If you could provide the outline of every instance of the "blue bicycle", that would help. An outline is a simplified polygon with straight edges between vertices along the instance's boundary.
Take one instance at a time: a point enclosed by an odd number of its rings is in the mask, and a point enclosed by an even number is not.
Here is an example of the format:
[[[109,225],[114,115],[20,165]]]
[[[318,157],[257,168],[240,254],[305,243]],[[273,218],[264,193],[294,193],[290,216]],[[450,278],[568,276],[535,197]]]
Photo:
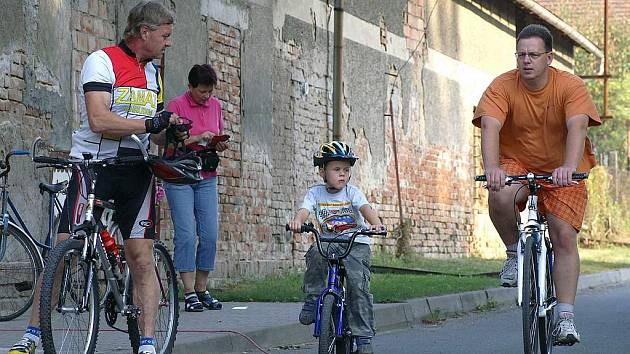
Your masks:
[[[322,236],[311,223],[302,225],[300,232],[304,233],[308,232],[314,234],[319,253],[328,261],[327,287],[320,294],[317,302],[314,332],[313,336],[319,338],[319,354],[351,354],[353,347],[352,335],[347,321],[348,315],[346,306],[345,275],[345,268],[342,260],[350,254],[356,237],[362,235],[370,236],[379,235],[385,236],[387,231],[371,231],[367,229],[360,229],[354,232],[332,236]],[[322,242],[348,244],[342,254],[337,254],[329,248],[325,251]]]

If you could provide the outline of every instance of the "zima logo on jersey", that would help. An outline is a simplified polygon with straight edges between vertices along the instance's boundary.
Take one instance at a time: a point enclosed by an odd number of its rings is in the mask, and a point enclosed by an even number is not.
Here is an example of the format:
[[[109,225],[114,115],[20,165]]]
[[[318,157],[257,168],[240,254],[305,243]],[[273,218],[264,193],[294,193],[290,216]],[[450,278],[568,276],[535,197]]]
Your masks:
[[[114,98],[114,102],[116,105],[127,106],[125,110],[129,113],[144,116],[151,117],[156,114],[158,97],[156,92],[146,89],[130,87],[116,87],[113,92]]]

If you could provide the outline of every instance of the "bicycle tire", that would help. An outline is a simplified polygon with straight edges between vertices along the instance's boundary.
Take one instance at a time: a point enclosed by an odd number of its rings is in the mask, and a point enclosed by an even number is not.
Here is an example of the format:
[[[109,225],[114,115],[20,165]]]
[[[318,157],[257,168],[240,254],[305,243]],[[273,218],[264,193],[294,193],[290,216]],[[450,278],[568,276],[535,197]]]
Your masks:
[[[138,322],[138,318],[134,316],[130,316],[126,316],[128,329],[128,335],[133,354],[137,354],[138,353],[140,342],[140,334]],[[133,304],[133,293],[134,295],[133,286],[133,279],[130,279],[128,292],[129,296],[129,304]]]
[[[539,338],[540,354],[551,354],[553,351],[553,314],[554,310],[552,306],[546,313],[545,317],[539,317],[539,321],[538,325],[539,329]],[[553,258],[552,247],[549,241],[545,239],[547,247],[547,253],[546,258],[547,262],[546,273],[546,282],[545,282],[547,298],[545,302],[546,304],[550,301],[555,301],[555,290],[551,271],[553,263]]]
[[[155,319],[155,330],[156,352],[159,354],[166,354],[171,353],[176,338],[179,315],[178,284],[174,265],[169,253],[165,246],[157,242],[154,245],[154,254],[156,274],[159,284],[160,298]],[[136,319],[135,328],[133,330],[134,323],[128,318],[129,335],[134,353],[137,353],[139,342],[139,333]],[[138,333],[137,339],[132,337],[132,330],[134,336]]]
[[[335,346],[336,350],[336,354],[351,354],[353,349],[352,347],[353,343],[352,338],[348,333],[350,333],[348,328],[344,328],[344,334],[342,338],[337,338],[336,341]]]
[[[2,244],[4,248],[0,262],[0,278],[2,282],[0,289],[0,322],[9,321],[18,317],[27,311],[32,305],[38,279],[42,272],[43,268],[43,259],[36,245],[28,235],[22,230],[12,223],[8,223],[7,239],[3,240]],[[2,225],[0,225],[0,237],[2,237],[4,231]]]
[[[84,242],[81,240],[69,239],[58,244],[49,255],[47,263],[43,273],[40,308],[40,322],[42,333],[42,345],[45,353],[93,353],[95,349],[98,335],[99,321],[99,306],[98,289],[96,283],[96,269],[93,263],[86,263],[80,260]],[[87,311],[81,311],[77,306],[72,307],[79,310],[61,311],[57,303],[53,303],[53,297],[58,301],[63,300],[74,301],[76,306],[82,300],[87,274],[91,271],[94,277],[89,289]],[[86,323],[88,327],[84,329],[66,328],[57,329],[64,324],[75,324],[77,323]],[[61,272],[61,278],[58,285],[59,289],[54,289],[56,275],[59,268]],[[83,314],[87,315],[87,322],[80,319],[70,319],[66,317],[73,316],[77,317]],[[61,307],[69,307],[68,302],[62,301]],[[80,282],[84,282],[82,288]]]
[[[320,323],[320,331],[318,353],[321,354],[330,354],[335,353],[336,346],[335,345],[336,335],[335,331],[336,325],[335,306],[336,304],[334,295],[329,295],[324,296],[323,304],[321,308]]]
[[[523,336],[524,354],[530,354],[538,353],[538,302],[537,265],[535,259],[535,252],[534,237],[537,236],[533,234],[526,238],[526,243],[524,247],[523,262],[522,305],[522,318]]]

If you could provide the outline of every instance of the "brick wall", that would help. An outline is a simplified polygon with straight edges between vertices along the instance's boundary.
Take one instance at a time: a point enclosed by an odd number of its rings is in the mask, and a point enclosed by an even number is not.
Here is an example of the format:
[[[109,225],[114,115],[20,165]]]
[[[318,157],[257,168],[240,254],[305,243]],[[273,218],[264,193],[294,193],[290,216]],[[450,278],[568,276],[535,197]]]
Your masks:
[[[415,126],[404,128],[405,124],[401,115],[402,107],[396,108],[394,103],[394,120],[401,190],[403,218],[411,222],[411,238],[409,246],[412,253],[439,258],[460,257],[469,255],[473,223],[472,212],[473,191],[468,178],[473,168],[468,146],[462,145],[454,148],[446,141],[439,145],[425,143],[424,133]],[[393,139],[390,118],[387,117],[385,142],[388,153],[387,177],[384,188],[375,188],[367,192],[369,200],[375,204],[382,218],[391,230],[399,225],[399,212],[393,148]],[[422,66],[423,44],[418,45],[424,34],[424,1],[409,1],[405,18],[404,31],[409,52],[419,47],[414,56],[415,69],[411,78],[411,92],[404,92],[404,95],[422,95],[421,88],[417,87],[422,80],[416,69]],[[378,242],[383,250],[394,252],[396,241],[393,237]],[[425,118],[419,106],[419,112],[411,112],[411,125],[420,125]],[[390,83],[394,88],[394,102],[401,102],[400,80]],[[358,153],[368,154],[367,148]]]
[[[569,0],[537,0],[537,2],[548,9],[571,23],[572,18],[585,17],[591,18],[595,21],[603,21],[604,0],[583,0],[579,1]],[[608,0],[609,15],[610,15],[612,19],[627,19],[630,15],[630,1],[624,0]],[[568,17],[567,14],[568,11],[572,12]]]
[[[31,84],[40,88],[48,88],[52,89],[53,83],[43,78],[39,78],[34,75],[27,75],[27,57],[24,49],[19,48],[7,53],[0,55],[0,119],[2,142],[0,149],[0,156],[4,156],[9,150],[20,148],[28,148],[28,143],[38,136],[49,137],[51,128],[51,113],[43,112],[33,106],[24,103],[27,85],[27,80],[32,80]]]
[[[206,21],[208,46],[207,60],[217,71],[219,81],[214,93],[222,104],[225,123],[225,133],[231,135],[230,148],[222,154],[219,179],[220,225],[216,271],[212,275],[215,279],[272,272],[286,269],[303,267],[303,256],[311,241],[305,236],[284,232],[284,225],[294,213],[308,187],[322,182],[311,162],[313,148],[332,137],[332,56],[311,43],[304,45],[277,35],[273,52],[273,142],[270,154],[256,152],[250,136],[242,136],[241,54],[244,34],[240,28],[208,17]],[[397,140],[403,217],[412,221],[410,247],[414,252],[433,257],[460,257],[470,254],[473,219],[472,214],[473,192],[469,178],[473,167],[469,146],[437,145],[426,143],[424,138],[422,102],[402,117],[404,99],[422,100],[421,71],[423,56],[424,0],[409,0],[402,18],[408,53],[419,47],[408,64],[406,77],[386,83],[376,89],[388,92],[383,102],[375,102],[376,106],[388,107],[389,93],[394,88],[394,122]],[[385,121],[381,139],[373,139],[364,129],[351,126],[349,118],[355,108],[350,105],[352,92],[344,92],[344,127],[348,141],[362,158],[352,182],[360,186],[390,229],[398,225],[398,205],[391,124],[388,117],[370,117],[374,122]],[[114,43],[116,35],[115,10],[110,2],[102,0],[82,0],[73,3],[70,30],[72,34],[72,88],[74,121],[78,122],[79,74],[86,57],[91,52]],[[43,136],[51,129],[47,113],[39,112],[20,103],[26,69],[20,69],[27,61],[24,51],[17,50],[0,60],[7,69],[0,82],[0,112],[22,112],[20,120],[41,127]],[[173,232],[167,201],[162,201],[160,213],[162,224],[161,237],[170,248]],[[393,252],[397,240],[392,237],[377,242],[383,250]],[[321,46],[324,39],[332,49],[332,36],[326,39],[326,32],[320,30],[312,40]],[[54,81],[42,80],[39,85],[54,85]],[[385,150],[384,155],[372,155],[378,149]],[[377,164],[383,175],[372,170]],[[166,69],[178,62],[166,62]]]
[[[113,45],[116,39],[114,5],[111,1],[101,0],[81,0],[72,7],[71,31],[72,43],[73,47],[72,54],[72,83],[73,107],[74,119],[73,126],[78,127],[80,120],[79,111],[80,73],[87,56],[96,50]]]

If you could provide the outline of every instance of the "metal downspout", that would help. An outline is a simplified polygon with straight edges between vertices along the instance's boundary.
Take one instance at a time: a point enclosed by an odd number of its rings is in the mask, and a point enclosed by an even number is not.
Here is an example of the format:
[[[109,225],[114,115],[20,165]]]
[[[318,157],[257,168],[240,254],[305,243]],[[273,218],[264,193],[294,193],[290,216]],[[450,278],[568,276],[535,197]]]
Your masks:
[[[389,113],[385,116],[389,115],[391,124],[392,132],[392,145],[394,158],[395,170],[397,193],[399,217],[399,224],[402,231],[404,223],[402,208],[402,202],[400,182],[399,171],[399,167],[397,149],[397,142],[395,130],[395,124],[393,106],[393,101],[394,89],[392,85],[391,93],[388,101],[389,107]],[[392,76],[397,79],[397,74],[388,73],[386,74]]]
[[[341,128],[342,108],[343,82],[343,0],[335,0],[334,13],[334,54],[333,89],[333,140],[342,140]]]

